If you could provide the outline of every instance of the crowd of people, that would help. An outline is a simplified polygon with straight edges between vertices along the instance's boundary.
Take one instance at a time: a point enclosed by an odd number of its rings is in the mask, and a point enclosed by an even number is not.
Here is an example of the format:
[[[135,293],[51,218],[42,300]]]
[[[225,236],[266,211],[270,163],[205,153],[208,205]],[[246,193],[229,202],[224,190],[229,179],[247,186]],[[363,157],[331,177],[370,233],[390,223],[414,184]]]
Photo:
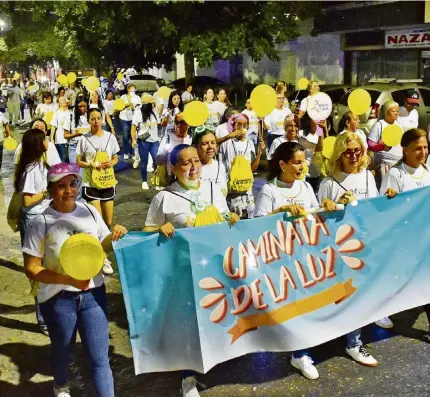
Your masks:
[[[79,330],[91,364],[92,376],[98,396],[114,396],[112,375],[108,358],[108,328],[105,290],[101,273],[91,280],[78,281],[62,273],[59,258],[60,248],[69,235],[82,232],[96,236],[107,253],[112,249],[111,243],[127,233],[126,227],[113,225],[114,201],[117,185],[114,170],[121,152],[122,161],[133,161],[133,166],[140,169],[143,190],[154,189],[154,195],[149,208],[143,230],[160,234],[169,240],[178,228],[228,222],[232,228],[236,222],[283,212],[302,217],[312,207],[322,207],[327,211],[335,211],[338,204],[355,205],[358,200],[384,195],[394,198],[397,193],[430,185],[430,175],[427,168],[428,133],[418,128],[418,120],[415,116],[418,92],[410,92],[402,104],[390,101],[383,105],[383,118],[374,125],[368,137],[360,129],[358,116],[348,111],[342,118],[332,157],[326,160],[322,154],[323,141],[329,134],[326,121],[313,121],[306,112],[307,96],[294,114],[290,109],[285,96],[286,84],[280,81],[276,86],[277,102],[272,112],[264,118],[257,117],[248,98],[245,109],[234,109],[229,102],[226,91],[207,89],[203,100],[208,108],[209,119],[200,126],[189,127],[183,108],[193,100],[191,85],[183,93],[173,90],[167,100],[145,93],[138,97],[135,85],[129,84],[122,98],[126,107],[120,111],[114,108],[114,92],[107,90],[104,100],[98,92],[75,92],[74,97],[61,88],[55,96],[49,91],[44,92],[33,114],[34,118],[15,154],[15,190],[23,196],[20,229],[26,274],[31,281],[39,284],[36,295],[37,319],[43,333],[50,336],[53,351],[54,393],[56,397],[70,397],[67,381],[69,351]],[[376,366],[378,361],[362,346],[359,329],[346,335],[346,353],[361,365]],[[290,362],[310,380],[319,376],[308,351],[295,351]],[[388,148],[382,140],[382,130],[393,123],[405,129],[400,145]],[[267,157],[267,182],[257,191],[253,188],[255,174],[264,167],[262,160]],[[308,85],[309,97],[319,91],[318,83],[314,81]],[[113,274],[112,265],[106,257],[102,270],[106,274]],[[381,327],[390,328],[394,325],[388,317],[376,322]],[[8,125],[16,121],[2,120],[5,136],[12,135]]]

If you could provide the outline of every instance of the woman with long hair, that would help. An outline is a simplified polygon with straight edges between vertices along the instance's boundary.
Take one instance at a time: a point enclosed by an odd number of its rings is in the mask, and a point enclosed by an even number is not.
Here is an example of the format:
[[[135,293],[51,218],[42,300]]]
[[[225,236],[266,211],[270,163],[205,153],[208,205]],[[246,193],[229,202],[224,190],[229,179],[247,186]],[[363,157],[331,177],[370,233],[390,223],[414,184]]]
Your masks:
[[[132,145],[133,147],[137,145],[140,159],[140,169],[142,181],[142,190],[148,190],[149,188],[147,181],[147,168],[149,156],[150,154],[154,163],[156,163],[156,158],[159,146],[158,127],[159,121],[158,114],[155,109],[156,99],[151,95],[147,94],[143,94],[141,98],[141,106],[140,111],[135,111],[132,122],[131,133]]]
[[[204,102],[207,106],[209,111],[209,116],[207,122],[212,124],[215,128],[219,124],[222,113],[220,113],[220,109],[218,105],[213,101],[214,99],[214,93],[213,89],[209,88],[204,93]]]
[[[173,133],[174,129],[174,119],[177,114],[182,113],[184,109],[184,105],[180,93],[177,91],[172,91],[170,94],[167,107],[163,111],[161,117],[161,126],[160,139],[163,139],[165,135]]]
[[[136,86],[130,82],[127,87],[127,94],[121,96],[121,99],[123,99],[126,105],[125,109],[121,111],[119,116],[120,120],[121,129],[123,136],[123,156],[124,160],[128,160],[132,156],[131,135],[131,129],[133,114],[135,110],[141,103],[140,97],[136,93]]]
[[[308,92],[308,96],[303,99],[300,104],[298,117],[301,118],[304,116],[307,111],[307,107],[308,103],[310,97],[320,92],[320,87],[317,81],[309,81],[306,91]]]
[[[37,118],[41,118],[45,121],[48,126],[48,129],[50,129],[50,126],[53,115],[57,108],[57,106],[53,101],[53,95],[49,92],[45,91],[42,95],[42,103],[38,104],[36,108],[34,116]]]
[[[109,114],[106,110],[104,106],[104,102],[96,91],[92,91],[90,94],[89,103],[89,109],[96,108],[97,108],[102,111],[103,119],[103,127],[102,125],[103,130],[109,131],[108,130],[108,128],[110,128],[110,132],[115,135],[115,128],[114,128],[112,120]]]
[[[90,131],[90,125],[88,122],[87,112],[88,106],[88,100],[86,96],[80,94],[76,99],[75,105],[71,120],[71,131],[65,132],[65,136],[68,141],[68,156],[70,163],[77,163],[77,154],[77,147],[83,135]]]
[[[106,92],[106,98],[103,102],[103,107],[106,112],[110,117],[112,121],[113,130],[109,131],[116,135],[116,125],[118,118],[116,112],[114,108],[114,104],[115,100],[114,93],[110,88]],[[106,129],[108,126],[110,129],[109,125],[106,125]],[[119,127],[118,130],[119,132]]]
[[[224,88],[220,88],[217,92],[216,96],[216,100],[214,103],[216,107],[217,111],[220,115],[223,115],[226,110],[232,106],[228,98],[227,92]]]

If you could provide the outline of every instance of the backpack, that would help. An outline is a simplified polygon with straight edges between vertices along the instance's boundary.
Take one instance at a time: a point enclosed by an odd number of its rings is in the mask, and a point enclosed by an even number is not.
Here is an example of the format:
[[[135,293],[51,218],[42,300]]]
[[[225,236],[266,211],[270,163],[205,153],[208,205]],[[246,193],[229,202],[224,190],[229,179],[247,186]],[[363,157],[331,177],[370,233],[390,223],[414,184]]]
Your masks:
[[[233,140],[232,143],[236,155],[233,161],[230,173],[230,176],[228,184],[229,190],[233,192],[247,192],[252,189],[253,184],[254,180],[252,169],[250,163],[244,154],[238,154],[235,146]],[[249,142],[248,140],[246,148],[244,153],[246,153],[248,146]]]

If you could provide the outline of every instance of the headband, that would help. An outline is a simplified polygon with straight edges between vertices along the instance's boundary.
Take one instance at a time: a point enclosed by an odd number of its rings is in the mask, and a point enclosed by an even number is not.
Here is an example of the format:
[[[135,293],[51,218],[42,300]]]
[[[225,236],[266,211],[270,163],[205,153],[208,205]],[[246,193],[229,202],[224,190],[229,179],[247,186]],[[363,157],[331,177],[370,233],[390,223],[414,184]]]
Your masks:
[[[249,123],[249,118],[245,114],[239,113],[231,116],[227,123],[228,128],[228,132],[233,132],[235,123],[240,120]]]

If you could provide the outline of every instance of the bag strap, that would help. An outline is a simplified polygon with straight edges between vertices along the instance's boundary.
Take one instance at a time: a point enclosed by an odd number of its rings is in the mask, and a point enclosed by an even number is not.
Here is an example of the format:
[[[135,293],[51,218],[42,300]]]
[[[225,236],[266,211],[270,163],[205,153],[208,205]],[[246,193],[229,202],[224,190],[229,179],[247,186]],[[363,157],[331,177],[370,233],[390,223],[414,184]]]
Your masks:
[[[211,186],[211,203],[213,206],[213,182],[212,181],[210,182]]]
[[[109,137],[105,147],[105,153],[107,150],[107,148],[109,144],[112,134],[113,133],[109,133]]]
[[[220,170],[220,162],[218,158],[217,162],[218,160],[218,166],[216,179],[215,183],[218,183],[218,179]]]
[[[194,205],[196,204],[191,200],[171,190],[167,189],[164,190],[166,191],[185,200],[193,204]]]
[[[87,204],[85,203],[83,203],[86,208],[87,208],[91,215],[94,221],[97,223],[97,222],[96,218],[94,214]]]

